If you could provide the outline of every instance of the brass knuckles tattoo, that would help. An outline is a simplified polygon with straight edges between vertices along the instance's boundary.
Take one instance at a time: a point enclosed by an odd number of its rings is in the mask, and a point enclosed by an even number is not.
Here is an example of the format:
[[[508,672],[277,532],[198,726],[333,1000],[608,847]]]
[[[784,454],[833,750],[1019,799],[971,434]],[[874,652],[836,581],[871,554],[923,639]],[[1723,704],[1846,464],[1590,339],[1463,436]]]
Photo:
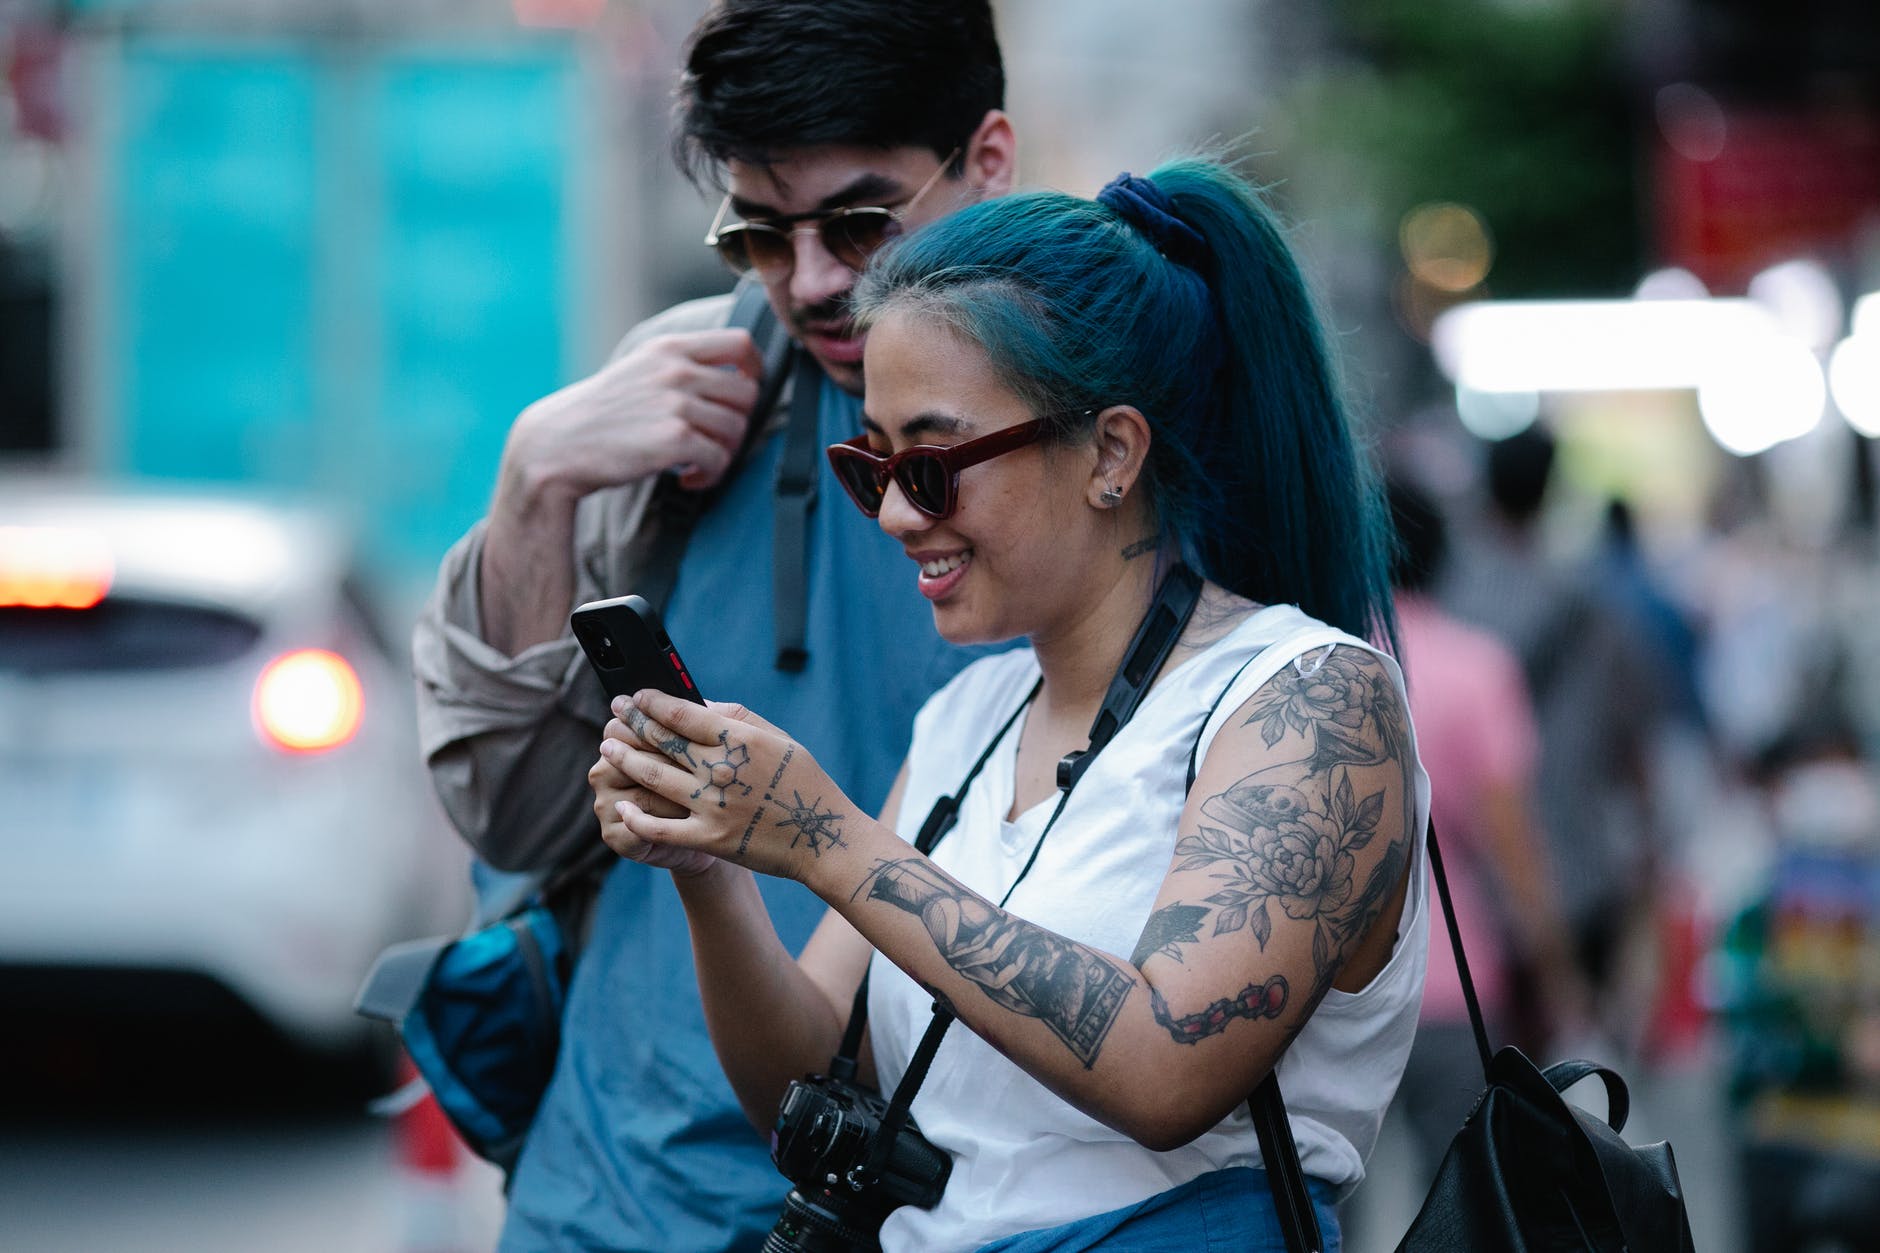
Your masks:
[[[920,919],[948,966],[977,986],[996,1004],[1015,1013],[1040,1020],[1089,1069],[1093,1064],[1136,979],[1104,955],[994,907],[923,859],[904,859],[879,862],[855,894],[886,903]]]
[[[1409,739],[1400,699],[1380,664],[1367,652],[1332,648],[1308,662],[1283,669],[1254,699],[1245,725],[1256,725],[1269,748],[1293,731],[1307,740],[1302,757],[1245,777],[1200,805],[1206,822],[1176,842],[1177,871],[1206,870],[1221,886],[1201,903],[1172,902],[1150,915],[1131,959],[1138,967],[1155,955],[1181,962],[1183,946],[1247,929],[1263,951],[1273,930],[1275,904],[1291,920],[1312,923],[1313,982],[1307,1001],[1308,1014],[1334,980],[1351,950],[1382,913],[1408,865],[1415,802],[1405,781],[1402,825],[1360,881],[1357,855],[1374,841],[1385,811],[1385,789],[1357,797],[1350,774],[1351,766],[1405,765]],[[1214,1002],[1204,1014],[1238,1003],[1231,998]],[[1283,993],[1272,1015],[1287,1004]]]

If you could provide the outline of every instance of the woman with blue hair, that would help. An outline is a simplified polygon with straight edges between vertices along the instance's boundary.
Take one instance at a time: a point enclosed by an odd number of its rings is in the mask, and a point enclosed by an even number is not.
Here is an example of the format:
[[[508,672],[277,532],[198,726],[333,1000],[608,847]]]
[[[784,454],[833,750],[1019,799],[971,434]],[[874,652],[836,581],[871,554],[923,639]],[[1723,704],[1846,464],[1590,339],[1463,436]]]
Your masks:
[[[896,1138],[902,1111],[951,1166],[943,1185],[887,1214],[878,1235],[886,1249],[1283,1248],[1247,1096],[1276,1073],[1319,1223],[1336,1248],[1335,1200],[1359,1181],[1415,1032],[1428,932],[1421,839],[1429,799],[1389,642],[1388,535],[1375,483],[1340,407],[1331,363],[1297,266],[1256,191],[1220,164],[1190,159],[1115,181],[1092,202],[1051,193],[977,204],[881,253],[856,289],[867,326],[865,435],[829,450],[837,483],[907,551],[942,634],[956,643],[1026,642],[972,664],[922,708],[902,773],[879,821],[858,813],[803,745],[740,706],[693,706],[650,692],[619,703],[592,780],[605,840],[620,854],[672,869],[688,912],[708,1024],[729,1079],[789,1170],[835,1123],[801,1137],[802,1076],[833,1069],[897,1094],[877,1137]],[[849,1155],[825,1144],[793,1176],[791,1240],[824,1239],[837,1223],[908,1199],[865,1143]],[[752,872],[797,878],[831,910],[798,959],[783,950],[765,916]]]

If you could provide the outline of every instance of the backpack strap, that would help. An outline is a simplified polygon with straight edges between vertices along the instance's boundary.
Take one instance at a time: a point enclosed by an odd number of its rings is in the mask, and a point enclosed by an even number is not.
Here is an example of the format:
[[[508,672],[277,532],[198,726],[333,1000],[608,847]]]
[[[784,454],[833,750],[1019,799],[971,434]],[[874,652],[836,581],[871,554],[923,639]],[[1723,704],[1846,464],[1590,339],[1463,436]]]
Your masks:
[[[813,357],[806,351],[797,351],[792,371],[789,417],[773,490],[773,622],[777,669],[793,673],[800,672],[809,660],[806,644],[808,519],[816,500],[816,488],[819,475],[819,427],[823,374]]]
[[[747,329],[764,359],[764,371],[757,402],[753,408],[744,439],[724,477],[713,488],[693,492],[680,487],[676,474],[661,475],[648,508],[657,536],[646,551],[632,589],[663,613],[677,577],[680,564],[697,520],[721,497],[764,432],[790,372],[788,366],[793,344],[771,308],[762,285],[745,279],[737,286],[727,327]]]

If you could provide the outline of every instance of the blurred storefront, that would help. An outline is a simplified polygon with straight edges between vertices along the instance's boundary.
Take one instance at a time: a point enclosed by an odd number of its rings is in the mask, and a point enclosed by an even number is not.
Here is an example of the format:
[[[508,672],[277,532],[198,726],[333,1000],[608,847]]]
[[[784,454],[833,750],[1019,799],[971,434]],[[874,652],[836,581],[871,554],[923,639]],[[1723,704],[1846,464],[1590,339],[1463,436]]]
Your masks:
[[[595,361],[616,329],[651,302],[637,171],[662,140],[663,116],[641,119],[635,56],[655,30],[605,18],[601,4],[352,3],[94,2],[13,7],[0,15],[10,69],[12,134],[0,146],[9,170],[35,174],[33,203],[9,187],[5,270],[9,352],[34,358],[6,371],[12,389],[4,448],[14,460],[92,475],[261,486],[342,501],[368,533],[377,572],[389,581],[419,577],[484,508],[499,447],[517,410]]]

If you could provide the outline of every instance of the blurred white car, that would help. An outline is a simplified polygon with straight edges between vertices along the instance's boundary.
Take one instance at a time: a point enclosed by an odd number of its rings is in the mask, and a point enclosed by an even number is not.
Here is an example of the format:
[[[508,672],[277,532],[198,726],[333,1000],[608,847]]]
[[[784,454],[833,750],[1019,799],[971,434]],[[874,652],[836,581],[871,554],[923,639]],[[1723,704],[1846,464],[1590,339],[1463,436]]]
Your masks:
[[[468,915],[466,861],[429,791],[416,744],[408,667],[378,634],[353,575],[347,530],[316,512],[221,496],[76,488],[29,480],[0,482],[0,995],[22,1008],[7,986],[74,1004],[88,993],[180,1011],[231,1002],[248,1007],[295,1045],[340,1055],[367,1048],[372,1034],[350,1007],[362,974],[387,942],[451,929]]]

